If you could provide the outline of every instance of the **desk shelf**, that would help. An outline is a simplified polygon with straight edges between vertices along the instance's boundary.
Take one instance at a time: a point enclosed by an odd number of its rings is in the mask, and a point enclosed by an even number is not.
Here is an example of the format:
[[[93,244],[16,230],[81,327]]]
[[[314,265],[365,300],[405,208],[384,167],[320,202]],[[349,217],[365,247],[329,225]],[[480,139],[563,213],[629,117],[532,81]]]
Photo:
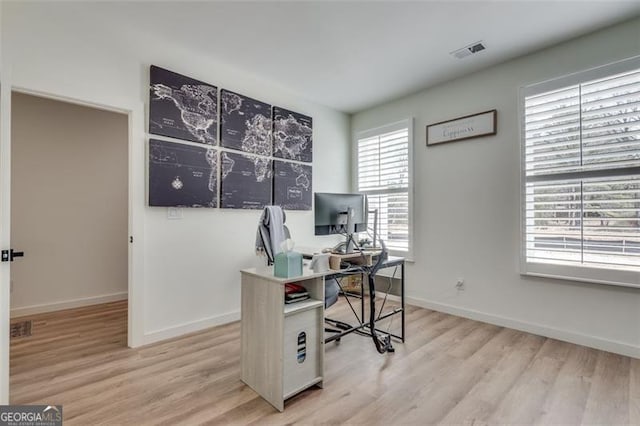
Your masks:
[[[323,306],[324,302],[319,300],[309,299],[284,305],[284,313],[285,317],[289,316],[295,313],[300,312],[311,309],[317,308]]]

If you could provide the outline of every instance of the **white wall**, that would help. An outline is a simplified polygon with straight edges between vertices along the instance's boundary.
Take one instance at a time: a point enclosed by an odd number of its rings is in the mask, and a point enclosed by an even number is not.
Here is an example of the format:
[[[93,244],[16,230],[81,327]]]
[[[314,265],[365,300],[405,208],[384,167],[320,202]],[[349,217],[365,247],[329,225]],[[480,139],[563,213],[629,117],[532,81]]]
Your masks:
[[[128,255],[128,119],[126,115],[14,92],[12,98],[11,151],[12,172],[11,179],[11,245],[17,250],[25,250],[26,256],[11,264],[11,316],[17,316],[127,299]]]
[[[522,86],[640,54],[640,20],[636,19],[429,89],[354,115],[351,129],[355,132],[414,116],[415,211],[415,264],[409,265],[407,291],[413,303],[474,318],[640,357],[640,290],[519,276],[520,226],[520,163],[518,109],[518,89]],[[498,109],[498,132],[496,136],[426,148],[425,129],[428,124],[494,108]],[[465,277],[466,291],[457,292],[455,287],[456,277]]]
[[[260,70],[237,70],[206,56],[138,32],[135,28],[119,27],[117,22],[100,20],[99,8],[116,6],[57,2],[52,4],[9,3],[3,5],[2,32],[7,41],[15,86],[131,111],[132,159],[131,173],[133,208],[141,210],[141,219],[133,222],[135,246],[142,253],[142,270],[134,273],[136,284],[129,296],[142,303],[134,302],[134,315],[142,314],[142,318],[134,321],[134,333],[141,336],[136,343],[145,343],[239,318],[240,278],[238,269],[262,263],[254,255],[255,230],[259,215],[259,211],[230,211],[214,209],[185,209],[183,220],[167,220],[166,209],[146,207],[145,191],[145,113],[148,96],[148,66],[156,64],[246,95],[312,116],[314,121],[314,191],[344,191],[349,187],[349,116],[307,101],[283,88],[260,79]],[[290,212],[287,222],[299,242],[311,239],[313,231],[312,212]]]

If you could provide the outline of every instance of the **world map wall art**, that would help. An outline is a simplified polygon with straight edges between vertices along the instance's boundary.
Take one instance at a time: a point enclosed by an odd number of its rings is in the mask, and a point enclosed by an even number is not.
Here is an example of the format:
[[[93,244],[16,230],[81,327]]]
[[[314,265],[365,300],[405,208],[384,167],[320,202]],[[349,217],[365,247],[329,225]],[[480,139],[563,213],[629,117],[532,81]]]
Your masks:
[[[313,130],[311,117],[225,89],[152,65],[150,69],[149,133],[174,140],[150,139],[148,176],[149,206],[176,207],[217,207],[235,209],[262,209],[265,205],[276,204],[288,210],[312,210],[312,166]]]
[[[213,145],[217,145],[218,117],[218,87],[151,65],[150,76],[149,129],[149,133]]]
[[[218,203],[218,165],[217,149],[202,147],[170,142],[162,140],[150,139],[149,144],[149,206],[176,207],[217,207]]]

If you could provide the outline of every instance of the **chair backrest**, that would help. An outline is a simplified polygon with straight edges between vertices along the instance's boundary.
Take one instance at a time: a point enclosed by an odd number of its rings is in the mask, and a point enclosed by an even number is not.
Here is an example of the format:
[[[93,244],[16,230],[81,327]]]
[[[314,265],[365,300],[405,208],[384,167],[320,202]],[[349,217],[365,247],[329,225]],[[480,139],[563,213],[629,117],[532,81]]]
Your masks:
[[[286,215],[280,206],[266,206],[263,212],[258,225],[258,234],[262,242],[262,246],[267,257],[267,264],[270,265],[274,262],[275,255],[281,251],[280,247],[283,241],[291,237],[289,230],[284,224],[286,220]]]
[[[286,220],[286,216],[283,210],[278,206],[266,206],[258,224],[258,235],[267,258],[267,264],[271,266],[274,262],[275,255],[281,251],[280,244],[285,240],[291,237],[289,230],[284,224]],[[330,279],[325,282],[325,307],[329,307],[337,302],[340,291],[340,287],[335,279]]]
[[[333,305],[338,301],[340,290],[340,286],[335,278],[325,280],[325,308],[328,308]]]

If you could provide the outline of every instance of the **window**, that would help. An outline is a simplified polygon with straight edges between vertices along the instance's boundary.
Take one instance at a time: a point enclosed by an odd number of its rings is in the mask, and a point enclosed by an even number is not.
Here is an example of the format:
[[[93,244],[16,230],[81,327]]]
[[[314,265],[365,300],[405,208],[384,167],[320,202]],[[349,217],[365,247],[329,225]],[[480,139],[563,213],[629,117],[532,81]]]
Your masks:
[[[523,267],[525,273],[615,284],[640,286],[640,58],[635,58],[577,74],[523,88],[523,147],[524,221]]]
[[[357,162],[356,185],[357,191],[367,195],[370,211],[377,209],[378,217],[377,237],[383,239],[389,250],[400,255],[408,256],[411,252],[411,187],[412,183],[411,172],[411,142],[412,128],[410,119],[400,122],[360,133],[357,138],[356,154]],[[374,220],[374,214],[369,214],[369,227],[373,236]]]

